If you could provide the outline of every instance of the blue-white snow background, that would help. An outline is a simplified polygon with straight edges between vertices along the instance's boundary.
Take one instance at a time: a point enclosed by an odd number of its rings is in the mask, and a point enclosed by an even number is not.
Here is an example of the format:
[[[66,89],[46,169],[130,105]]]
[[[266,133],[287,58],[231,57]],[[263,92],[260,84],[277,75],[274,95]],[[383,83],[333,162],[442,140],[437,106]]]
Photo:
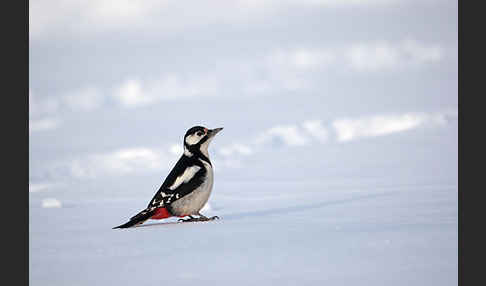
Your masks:
[[[457,181],[458,104],[457,95],[457,1],[423,0],[150,1],[122,0],[45,1],[33,0],[30,4],[29,181],[29,269],[31,285],[229,285],[258,285],[262,284],[303,285],[457,285]],[[145,207],[181,153],[183,135],[190,126],[225,127],[209,148],[217,179],[206,213],[223,219],[211,223],[159,225],[125,230],[111,230]]]

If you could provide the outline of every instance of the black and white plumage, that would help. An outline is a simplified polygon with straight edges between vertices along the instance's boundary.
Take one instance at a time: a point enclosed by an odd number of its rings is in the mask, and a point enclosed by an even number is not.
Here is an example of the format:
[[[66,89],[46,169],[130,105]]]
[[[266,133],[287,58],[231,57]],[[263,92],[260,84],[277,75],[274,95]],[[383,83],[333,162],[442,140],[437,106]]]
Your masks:
[[[212,190],[214,177],[211,162],[209,158],[208,147],[215,135],[224,128],[217,128],[211,130],[201,126],[196,126],[189,129],[184,136],[184,152],[148,205],[147,208],[135,215],[126,223],[113,228],[126,228],[141,224],[150,219],[164,219],[172,216],[183,217],[188,216],[190,218],[182,221],[205,221],[214,219],[218,217],[207,218],[199,212],[208,200]],[[192,216],[199,215],[198,219]]]

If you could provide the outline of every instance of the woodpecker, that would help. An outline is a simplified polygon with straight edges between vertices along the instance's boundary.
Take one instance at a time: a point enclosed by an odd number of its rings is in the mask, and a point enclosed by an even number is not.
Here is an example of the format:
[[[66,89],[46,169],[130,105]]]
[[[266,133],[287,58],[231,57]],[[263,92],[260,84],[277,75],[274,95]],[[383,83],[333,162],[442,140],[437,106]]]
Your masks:
[[[200,213],[201,210],[208,200],[212,190],[214,179],[212,165],[209,158],[208,147],[215,135],[224,128],[209,129],[201,126],[196,126],[189,129],[184,136],[184,152],[167,177],[146,208],[134,216],[126,223],[113,228],[127,228],[144,223],[147,219],[163,219],[175,216],[182,218],[188,216],[190,217],[186,219],[180,219],[178,220],[184,222],[207,221],[220,218],[215,216],[209,218]]]

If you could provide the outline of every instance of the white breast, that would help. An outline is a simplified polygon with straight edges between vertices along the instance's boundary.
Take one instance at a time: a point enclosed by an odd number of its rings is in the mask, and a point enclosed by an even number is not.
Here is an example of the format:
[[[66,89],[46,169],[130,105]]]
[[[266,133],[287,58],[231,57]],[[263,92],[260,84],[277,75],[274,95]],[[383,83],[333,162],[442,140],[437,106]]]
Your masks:
[[[211,193],[214,179],[213,174],[213,170],[210,164],[202,160],[200,160],[204,165],[207,172],[206,173],[204,182],[195,190],[189,194],[178,200],[174,201],[171,205],[171,209],[174,214],[179,216],[182,215],[190,215],[197,214],[204,206],[207,202]]]

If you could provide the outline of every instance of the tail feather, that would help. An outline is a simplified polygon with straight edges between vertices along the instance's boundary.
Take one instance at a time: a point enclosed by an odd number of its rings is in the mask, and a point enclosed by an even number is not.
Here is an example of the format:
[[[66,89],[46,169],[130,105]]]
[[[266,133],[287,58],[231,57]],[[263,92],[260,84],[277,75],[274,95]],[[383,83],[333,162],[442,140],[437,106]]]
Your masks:
[[[124,228],[128,228],[138,224],[140,224],[147,220],[153,216],[155,212],[155,210],[153,210],[145,209],[136,215],[131,218],[127,223],[114,227],[113,229]]]

